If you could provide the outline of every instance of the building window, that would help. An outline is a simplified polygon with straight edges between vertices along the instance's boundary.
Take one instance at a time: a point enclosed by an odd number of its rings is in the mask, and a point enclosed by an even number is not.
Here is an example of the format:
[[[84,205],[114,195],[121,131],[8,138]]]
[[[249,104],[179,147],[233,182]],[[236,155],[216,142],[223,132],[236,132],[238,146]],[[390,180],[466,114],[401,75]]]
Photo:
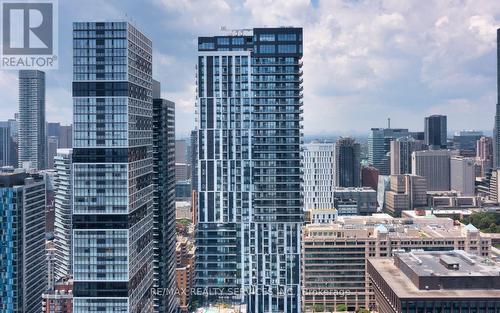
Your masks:
[[[275,41],[275,35],[273,34],[261,34],[259,38],[261,42],[262,41]]]
[[[220,37],[222,38],[217,38],[217,44],[220,45],[229,45],[229,38],[225,37]]]
[[[232,38],[232,44],[235,45],[243,45],[244,43],[244,38],[240,37],[236,37]]]
[[[210,42],[206,42],[208,43],[203,43],[199,44],[199,49],[202,50],[214,49],[214,43]]]
[[[296,34],[278,34],[278,41],[296,41]]]
[[[278,53],[297,53],[297,46],[295,45],[278,45]]]
[[[275,46],[273,45],[261,45],[260,47],[260,51],[258,52],[263,53],[275,53]]]

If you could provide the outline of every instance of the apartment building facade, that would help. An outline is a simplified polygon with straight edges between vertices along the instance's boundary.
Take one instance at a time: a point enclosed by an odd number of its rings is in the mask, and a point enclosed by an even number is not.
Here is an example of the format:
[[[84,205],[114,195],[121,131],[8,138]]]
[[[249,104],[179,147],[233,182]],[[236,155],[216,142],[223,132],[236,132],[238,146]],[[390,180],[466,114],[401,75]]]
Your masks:
[[[303,230],[302,239],[302,272],[303,292],[302,296],[303,312],[309,312],[320,309],[331,311],[339,305],[345,305],[348,311],[353,311],[359,308],[366,308],[371,309],[375,307],[375,299],[368,276],[366,274],[366,259],[374,257],[390,257],[394,251],[409,251],[413,250],[436,251],[462,250],[485,257],[490,254],[491,244],[491,238],[481,236],[480,232],[471,225],[466,226],[454,224],[453,220],[446,218],[431,218],[427,217],[410,219],[398,218],[393,218],[386,214],[376,214],[372,216],[362,217],[358,216],[346,217],[340,217],[334,223],[326,224],[306,225]]]

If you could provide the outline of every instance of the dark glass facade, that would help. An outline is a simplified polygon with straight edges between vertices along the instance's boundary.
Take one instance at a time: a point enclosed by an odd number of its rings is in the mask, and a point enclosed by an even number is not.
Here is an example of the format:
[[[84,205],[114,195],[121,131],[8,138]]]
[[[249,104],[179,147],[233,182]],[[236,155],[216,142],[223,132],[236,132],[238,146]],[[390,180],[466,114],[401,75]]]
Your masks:
[[[425,118],[425,144],[431,149],[439,149],[447,147],[447,117],[443,115],[433,115]]]
[[[360,154],[360,145],[352,138],[341,138],[336,141],[335,148],[335,164],[336,186],[345,187],[359,187],[361,184],[361,174],[360,169],[361,165]]]
[[[378,170],[380,175],[390,175],[390,142],[396,139],[403,137],[409,136],[409,132],[408,129],[384,128],[372,128],[369,134],[368,139],[368,161],[370,165],[374,166]]]
[[[155,299],[155,311],[161,312],[172,313],[177,311],[178,303],[174,291],[176,287],[175,271],[176,263],[175,255],[176,239],[175,222],[176,218],[175,213],[175,104],[170,101],[162,99],[153,99],[153,179],[154,227],[155,253],[154,261],[155,263],[155,287],[165,289],[172,291]]]
[[[128,22],[78,22],[73,25],[73,175],[73,257],[74,291],[73,309],[75,313],[86,312],[152,312],[153,262],[153,162],[152,55],[152,42]]]
[[[18,157],[19,167],[24,167],[37,170],[47,169],[47,140],[46,129],[45,106],[45,73],[37,70],[19,70],[19,131],[18,135],[19,145],[19,153]]]

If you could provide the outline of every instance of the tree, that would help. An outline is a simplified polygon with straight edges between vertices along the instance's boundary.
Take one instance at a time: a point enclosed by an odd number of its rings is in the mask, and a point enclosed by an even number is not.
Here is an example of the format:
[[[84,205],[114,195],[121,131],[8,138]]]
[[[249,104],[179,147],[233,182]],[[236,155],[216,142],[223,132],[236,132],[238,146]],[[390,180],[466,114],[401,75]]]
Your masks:
[[[339,312],[343,312],[347,311],[347,308],[345,304],[338,304],[336,307],[336,311]]]
[[[356,313],[369,313],[371,312],[367,309],[363,308],[358,308],[356,311]]]
[[[478,212],[470,215],[470,216],[462,218],[461,222],[465,224],[471,224],[480,230],[486,233],[500,233],[500,213],[492,212]]]
[[[316,312],[324,312],[324,306],[321,304],[314,304],[313,307],[313,311]]]

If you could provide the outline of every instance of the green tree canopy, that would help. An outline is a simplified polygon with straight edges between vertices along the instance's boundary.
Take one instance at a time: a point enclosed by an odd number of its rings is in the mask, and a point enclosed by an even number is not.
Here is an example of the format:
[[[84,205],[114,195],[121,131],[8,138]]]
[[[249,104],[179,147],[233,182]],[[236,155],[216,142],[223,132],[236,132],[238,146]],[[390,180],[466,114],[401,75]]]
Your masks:
[[[470,216],[462,218],[461,222],[465,224],[471,224],[483,232],[488,233],[500,233],[500,213],[492,212],[478,212],[470,215]]]

